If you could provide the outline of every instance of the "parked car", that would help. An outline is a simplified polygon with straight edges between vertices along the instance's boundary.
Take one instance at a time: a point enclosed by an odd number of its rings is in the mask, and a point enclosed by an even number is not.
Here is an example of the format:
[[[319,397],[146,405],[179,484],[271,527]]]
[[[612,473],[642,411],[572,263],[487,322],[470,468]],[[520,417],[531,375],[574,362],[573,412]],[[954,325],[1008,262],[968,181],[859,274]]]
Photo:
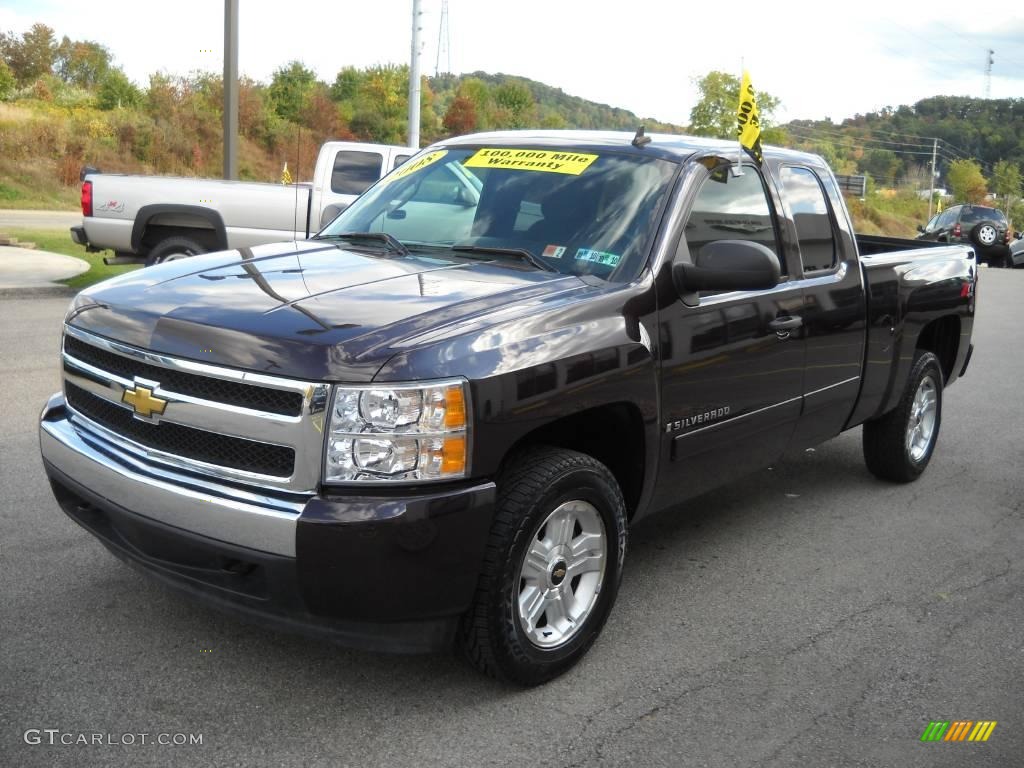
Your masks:
[[[1019,237],[1010,244],[1009,253],[1006,266],[1013,268],[1020,268],[1024,267],[1024,239],[1020,239],[1020,232],[1014,233]]]
[[[83,224],[71,228],[71,238],[91,251],[114,250],[114,255],[107,263],[143,262],[149,265],[218,250],[252,246],[275,241],[303,239],[318,231],[371,185],[409,158],[416,150],[399,146],[328,141],[321,147],[314,170],[314,182],[289,185],[177,177],[105,174],[93,169],[85,169],[81,193]]]
[[[459,647],[480,671],[524,684],[537,684],[568,670],[596,640],[615,602],[632,524],[753,471],[863,424],[863,453],[870,472],[889,481],[912,482],[925,471],[937,446],[945,389],[965,373],[970,357],[978,266],[969,247],[855,235],[834,175],[818,156],[765,146],[763,168],[746,159],[738,174],[735,142],[584,131],[483,133],[439,142],[372,187],[315,238],[202,256],[119,276],[79,293],[65,318],[61,353],[63,386],[42,409],[39,434],[43,463],[61,508],[117,555],[193,597],[252,618],[378,650],[419,651]],[[117,610],[143,614],[143,603]]]
[[[1011,232],[1005,215],[1001,210],[987,206],[964,204],[953,206],[933,216],[926,225],[918,227],[919,234],[918,239],[950,243],[968,243],[975,247],[979,261],[994,266],[1012,266],[1012,262],[1007,258],[1010,253],[1009,245],[1011,238]]]

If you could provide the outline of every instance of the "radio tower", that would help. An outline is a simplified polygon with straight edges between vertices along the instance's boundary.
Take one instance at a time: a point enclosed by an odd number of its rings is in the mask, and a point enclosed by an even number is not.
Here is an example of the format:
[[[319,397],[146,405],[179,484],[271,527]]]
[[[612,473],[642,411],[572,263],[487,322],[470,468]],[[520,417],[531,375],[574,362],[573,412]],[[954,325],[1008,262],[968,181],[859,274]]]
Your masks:
[[[991,82],[992,70],[994,62],[994,50],[989,49],[987,59],[985,74],[985,99],[991,99]]]
[[[450,40],[450,35],[448,9],[448,0],[442,0],[439,29],[439,35],[435,68],[435,78],[441,73],[442,58],[445,60],[445,68],[444,73],[448,75],[451,71]]]

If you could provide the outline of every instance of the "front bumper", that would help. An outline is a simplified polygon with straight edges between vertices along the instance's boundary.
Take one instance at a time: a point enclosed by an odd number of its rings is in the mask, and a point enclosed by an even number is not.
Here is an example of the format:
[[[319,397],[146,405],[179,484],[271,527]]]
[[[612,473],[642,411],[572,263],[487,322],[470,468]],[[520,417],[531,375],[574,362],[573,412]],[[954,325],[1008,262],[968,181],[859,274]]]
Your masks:
[[[41,414],[40,449],[55,497],[66,514],[93,534],[116,555],[170,585],[219,608],[277,627],[325,637],[353,646],[403,652],[436,650],[450,644],[458,618],[472,601],[491,523],[495,489],[490,481],[426,492],[368,496],[266,494],[188,474],[157,469],[80,430],[68,418],[62,395],[53,396]]]

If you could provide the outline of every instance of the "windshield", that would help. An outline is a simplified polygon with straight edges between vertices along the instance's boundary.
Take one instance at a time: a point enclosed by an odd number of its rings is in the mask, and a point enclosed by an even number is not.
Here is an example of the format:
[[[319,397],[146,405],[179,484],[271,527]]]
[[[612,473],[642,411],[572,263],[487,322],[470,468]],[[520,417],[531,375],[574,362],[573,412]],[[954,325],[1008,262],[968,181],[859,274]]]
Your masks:
[[[678,165],[668,161],[603,152],[543,149],[482,147],[432,150],[408,161],[364,194],[317,236],[322,238],[352,233],[386,233],[411,251],[444,251],[454,258],[504,259],[521,256],[520,262],[567,274],[592,274],[604,279],[630,280],[639,272],[647,258],[665,198]]]

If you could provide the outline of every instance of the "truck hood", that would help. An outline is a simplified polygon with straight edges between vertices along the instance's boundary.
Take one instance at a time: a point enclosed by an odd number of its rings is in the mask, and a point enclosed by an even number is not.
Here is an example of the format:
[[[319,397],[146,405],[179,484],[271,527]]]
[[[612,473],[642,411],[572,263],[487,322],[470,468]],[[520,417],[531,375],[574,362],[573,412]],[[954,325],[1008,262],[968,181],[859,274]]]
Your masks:
[[[76,297],[66,319],[69,324],[114,340],[167,355],[243,369],[312,380],[369,381],[400,345],[408,346],[409,339],[517,304],[525,311],[558,293],[592,290],[579,278],[521,268],[517,265],[416,254],[404,257],[379,256],[344,249],[332,243],[306,241],[272,244],[180,260],[132,272],[89,288]]]

